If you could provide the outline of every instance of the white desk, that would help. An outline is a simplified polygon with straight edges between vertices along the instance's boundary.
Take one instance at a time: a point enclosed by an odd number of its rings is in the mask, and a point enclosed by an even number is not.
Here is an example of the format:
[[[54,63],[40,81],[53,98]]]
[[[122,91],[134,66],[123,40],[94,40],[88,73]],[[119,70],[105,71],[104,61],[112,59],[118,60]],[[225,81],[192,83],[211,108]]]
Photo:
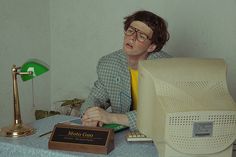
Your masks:
[[[125,135],[127,131],[120,132],[115,134],[115,149],[107,155],[93,154],[89,153],[71,152],[67,151],[49,150],[48,147],[49,136],[38,137],[42,134],[52,130],[54,125],[60,122],[67,120],[74,119],[74,117],[61,115],[54,116],[35,121],[31,125],[37,129],[36,133],[33,135],[25,137],[16,138],[0,137],[0,156],[3,157],[34,157],[32,156],[41,157],[97,157],[101,157],[105,156],[114,157],[158,157],[158,154],[156,148],[153,143],[130,143],[125,140]]]

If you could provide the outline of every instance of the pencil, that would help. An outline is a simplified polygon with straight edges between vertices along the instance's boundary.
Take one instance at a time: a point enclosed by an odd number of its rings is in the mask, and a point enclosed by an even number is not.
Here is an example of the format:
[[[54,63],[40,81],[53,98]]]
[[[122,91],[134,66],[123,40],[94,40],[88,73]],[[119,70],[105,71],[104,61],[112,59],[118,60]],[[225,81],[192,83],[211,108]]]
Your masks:
[[[47,132],[43,134],[39,135],[39,137],[45,136],[46,135],[52,133],[52,131],[48,131],[50,132]]]

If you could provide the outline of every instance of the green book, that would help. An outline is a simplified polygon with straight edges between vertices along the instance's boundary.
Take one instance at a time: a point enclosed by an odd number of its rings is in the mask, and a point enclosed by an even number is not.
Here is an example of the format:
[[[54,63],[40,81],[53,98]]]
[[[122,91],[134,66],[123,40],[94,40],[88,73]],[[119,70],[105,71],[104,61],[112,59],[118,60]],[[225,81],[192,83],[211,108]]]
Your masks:
[[[105,124],[101,127],[105,128],[109,128],[113,129],[115,133],[118,132],[122,131],[123,130],[130,128],[129,127],[124,125],[113,123],[109,124]]]

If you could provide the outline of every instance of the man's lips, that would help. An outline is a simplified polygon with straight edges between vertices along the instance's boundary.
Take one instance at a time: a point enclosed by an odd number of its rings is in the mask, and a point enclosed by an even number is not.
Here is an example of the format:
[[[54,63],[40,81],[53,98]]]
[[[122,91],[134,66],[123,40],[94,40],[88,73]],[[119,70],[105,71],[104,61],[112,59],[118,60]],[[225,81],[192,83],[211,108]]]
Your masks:
[[[134,46],[129,43],[126,43],[126,47],[132,49],[133,47]]]

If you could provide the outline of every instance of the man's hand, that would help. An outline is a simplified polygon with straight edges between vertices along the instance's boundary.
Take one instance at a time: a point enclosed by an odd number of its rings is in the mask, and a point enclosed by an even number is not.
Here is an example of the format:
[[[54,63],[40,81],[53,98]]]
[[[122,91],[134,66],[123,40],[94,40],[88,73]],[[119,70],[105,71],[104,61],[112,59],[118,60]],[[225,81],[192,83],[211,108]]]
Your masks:
[[[105,124],[110,123],[112,123],[112,114],[99,107],[90,107],[92,108],[88,108],[84,114],[82,118],[82,125],[87,126],[102,126],[105,122]]]
[[[126,114],[122,114],[112,113],[108,112],[103,109],[99,107],[92,107],[87,109],[82,118],[82,125],[87,126],[91,126],[95,127],[96,126],[102,126],[104,124],[115,123],[124,125],[129,126],[129,123],[128,118]]]
[[[102,124],[98,124],[101,122],[95,121],[90,121],[92,120],[88,121],[83,121],[82,119],[82,125],[84,126],[88,126],[93,127],[100,126],[101,125],[102,127]]]

